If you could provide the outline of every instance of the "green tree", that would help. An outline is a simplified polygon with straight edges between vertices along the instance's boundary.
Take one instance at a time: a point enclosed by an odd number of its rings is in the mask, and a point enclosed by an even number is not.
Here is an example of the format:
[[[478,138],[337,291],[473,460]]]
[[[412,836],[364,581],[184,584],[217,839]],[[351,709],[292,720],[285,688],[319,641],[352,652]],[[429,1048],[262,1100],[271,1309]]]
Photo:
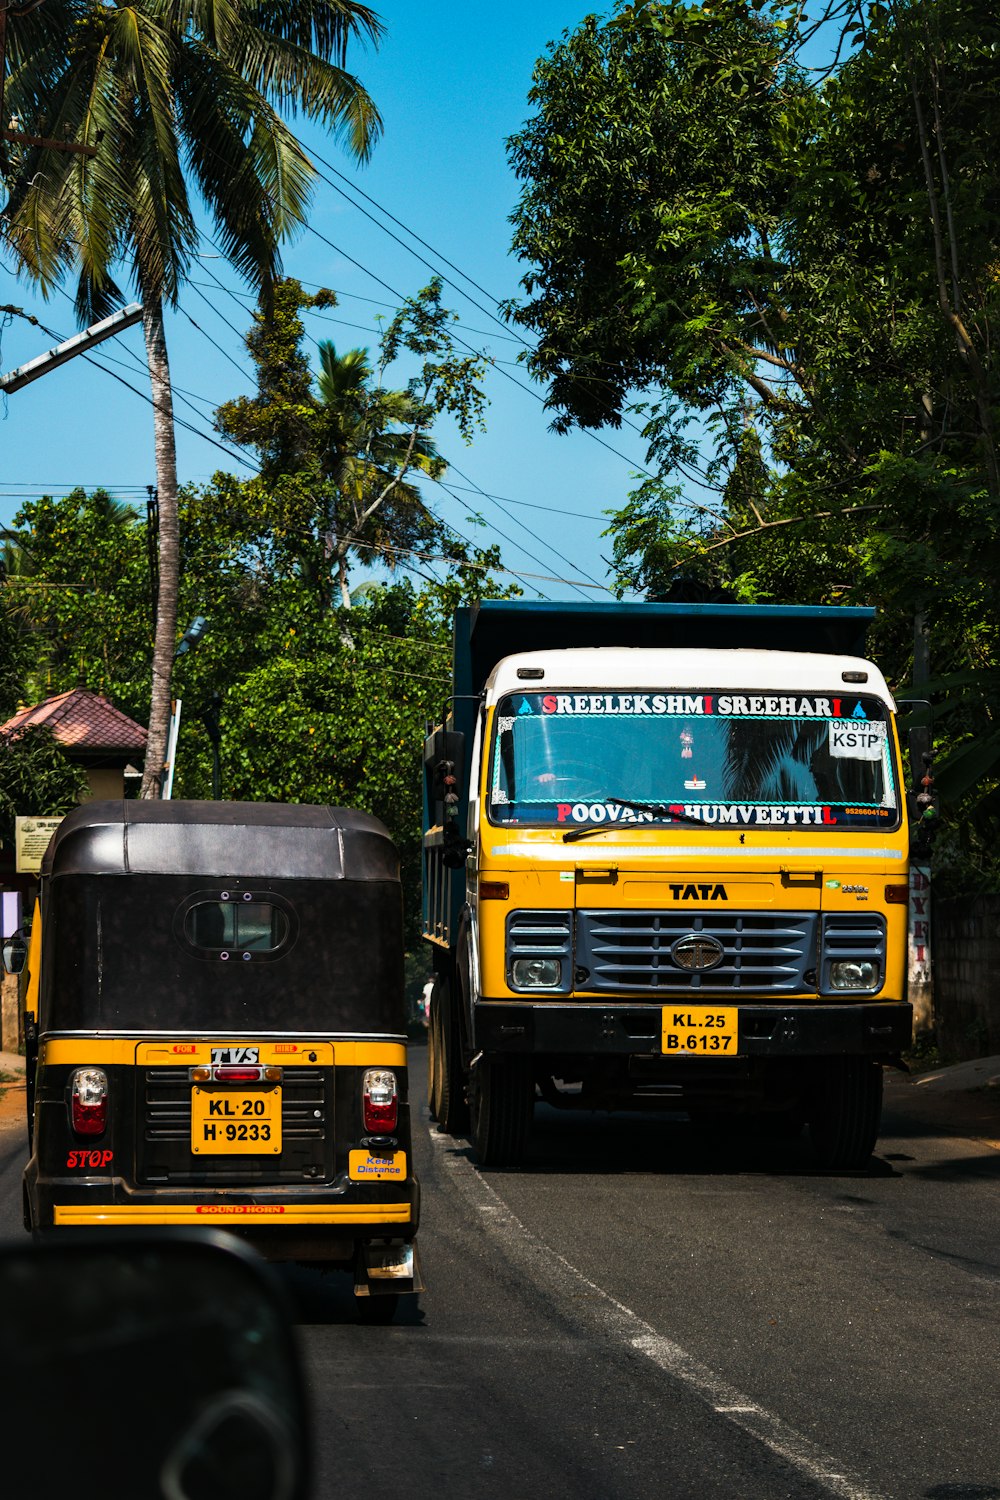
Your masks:
[[[125,712],[143,723],[148,715],[153,606],[145,524],[134,509],[99,489],[88,494],[81,487],[60,498],[45,496],[23,505],[13,520],[22,538],[20,552],[27,565],[9,579],[8,590],[22,620],[31,627],[35,658],[25,686],[35,699],[80,686],[109,696]]]
[[[464,543],[434,516],[414,482],[417,476],[441,477],[446,468],[430,433],[441,414],[453,416],[466,442],[483,422],[482,360],[457,351],[448,327],[453,317],[440,303],[440,283],[434,282],[405,304],[383,332],[375,363],[363,349],[338,356],[333,345],[321,343],[319,379],[315,381],[303,348],[305,335],[301,314],[306,309],[333,305],[333,293],[308,294],[291,278],[279,282],[246,340],[257,370],[257,394],[224,404],[216,415],[221,433],[259,451],[261,480],[248,488],[285,559],[313,583],[321,609],[329,607],[335,582],[342,607],[350,608],[349,562],[352,554],[392,570],[415,548],[435,548],[460,564],[470,555]],[[418,368],[403,390],[386,386],[387,368],[404,357]]]
[[[396,548],[433,543],[441,529],[433,526],[418,488],[404,477],[414,471],[436,479],[445,471],[446,464],[438,458],[435,443],[423,426],[435,415],[413,390],[384,389],[381,378],[373,385],[374,371],[367,350],[353,349],[338,357],[334,344],[321,341],[318,387],[327,450],[323,458],[323,469],[332,486],[335,499],[324,540],[335,569],[342,607],[351,607],[347,560],[352,549],[363,544],[384,557],[390,570],[396,566]]]
[[[0,758],[0,842],[12,846],[17,816],[59,816],[70,812],[79,802],[88,788],[83,768],[70,761],[50,731],[43,726],[3,734]]]
[[[199,240],[191,187],[206,206],[227,255],[253,286],[267,289],[279,271],[279,244],[305,220],[314,169],[281,113],[297,111],[339,133],[355,156],[366,157],[379,130],[379,118],[364,88],[344,67],[349,41],[380,38],[381,26],[373,11],[354,0],[303,0],[218,6],[209,0],[194,0],[181,6],[150,0],[124,5],[82,0],[49,0],[38,19],[16,29],[7,105],[30,130],[93,147],[93,157],[42,146],[26,148],[14,171],[7,234],[24,269],[47,289],[72,265],[78,272],[77,308],[85,319],[106,311],[122,297],[112,278],[123,265],[140,293],[152,392],[160,525],[159,583],[144,796],[157,796],[169,721],[171,671],[176,642],[180,541],[172,397],[163,311],[177,300]]]
[[[0,600],[0,724],[14,714],[25,692],[34,656],[31,640],[16,607],[12,602],[10,587],[4,587]]]
[[[70,811],[87,787],[83,769],[71,763],[48,729],[38,727],[4,733],[0,737],[0,844],[12,845],[17,816],[55,815]],[[12,600],[12,590],[7,581],[13,574],[5,574],[5,586],[0,594],[0,725],[13,716],[24,699],[30,696],[30,679],[35,657],[36,644],[22,609]],[[8,542],[5,547],[6,567],[18,567],[22,559],[14,545]]]
[[[993,185],[1000,98],[995,65],[1000,19],[969,0],[907,0],[836,8],[850,28],[838,61],[819,82],[796,62],[808,26],[795,6],[652,1],[619,7],[606,23],[590,18],[538,63],[531,98],[535,113],[509,148],[524,187],[515,218],[515,247],[528,263],[520,321],[539,336],[528,363],[547,383],[557,426],[602,425],[640,416],[649,446],[647,478],[610,519],[621,584],[666,597],[680,577],[738,598],[879,604],[878,653],[897,683],[910,673],[914,613],[928,621],[948,719],[942,785],[955,800],[970,791],[979,811],[967,823],[984,846],[997,842],[1000,738],[995,732],[1000,644],[993,600],[1000,582],[995,413],[1000,404],[992,335],[999,293],[1000,217]]]

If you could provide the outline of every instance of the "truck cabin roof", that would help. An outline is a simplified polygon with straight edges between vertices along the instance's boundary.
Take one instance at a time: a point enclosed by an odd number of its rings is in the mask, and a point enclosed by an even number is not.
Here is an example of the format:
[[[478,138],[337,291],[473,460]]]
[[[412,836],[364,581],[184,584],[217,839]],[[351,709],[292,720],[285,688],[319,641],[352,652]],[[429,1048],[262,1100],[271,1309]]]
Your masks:
[[[662,690],[695,693],[735,691],[752,694],[803,694],[855,699],[859,694],[877,698],[893,712],[896,706],[882,673],[874,664],[860,657],[784,651],[612,648],[527,652],[497,662],[483,689],[488,704],[513,693]]]

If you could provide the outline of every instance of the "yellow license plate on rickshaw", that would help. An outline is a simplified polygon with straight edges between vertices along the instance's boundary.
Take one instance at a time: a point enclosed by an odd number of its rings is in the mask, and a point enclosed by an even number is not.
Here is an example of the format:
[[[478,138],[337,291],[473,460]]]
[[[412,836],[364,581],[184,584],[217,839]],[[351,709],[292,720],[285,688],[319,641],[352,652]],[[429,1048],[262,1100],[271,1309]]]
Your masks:
[[[672,1007],[664,1007],[662,1011],[662,1052],[668,1055],[692,1055],[712,1057],[736,1056],[738,1052],[738,1009],[734,1007],[691,1007],[680,1005]]]
[[[244,1092],[220,1088],[193,1088],[191,1103],[191,1151],[196,1154],[279,1154],[281,1150],[281,1086]]]

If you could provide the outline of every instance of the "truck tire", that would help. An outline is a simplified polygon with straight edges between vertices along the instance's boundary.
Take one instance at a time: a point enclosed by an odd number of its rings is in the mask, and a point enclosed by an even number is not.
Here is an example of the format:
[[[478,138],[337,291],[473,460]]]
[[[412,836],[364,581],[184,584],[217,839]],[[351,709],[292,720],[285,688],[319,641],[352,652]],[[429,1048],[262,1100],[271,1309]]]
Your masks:
[[[438,1091],[436,1116],[439,1128],[444,1134],[463,1135],[468,1131],[469,1113],[465,1095],[466,1078],[462,1062],[462,1049],[457,1017],[450,982],[440,977],[436,989],[438,1024]]]
[[[822,1065],[815,1099],[810,1107],[809,1130],[811,1140],[821,1165],[832,1170],[860,1169],[868,1165],[878,1136],[881,1118],[883,1077],[881,1064],[862,1057],[828,1059]]]
[[[428,1021],[428,1107],[432,1119],[438,1120],[441,1108],[442,1053],[440,1003],[440,978],[436,976],[430,999]]]
[[[481,1059],[472,1072],[470,1089],[471,1139],[478,1160],[485,1166],[508,1169],[519,1165],[526,1149],[532,1121],[535,1093],[533,1058],[516,1056],[496,1059]]]

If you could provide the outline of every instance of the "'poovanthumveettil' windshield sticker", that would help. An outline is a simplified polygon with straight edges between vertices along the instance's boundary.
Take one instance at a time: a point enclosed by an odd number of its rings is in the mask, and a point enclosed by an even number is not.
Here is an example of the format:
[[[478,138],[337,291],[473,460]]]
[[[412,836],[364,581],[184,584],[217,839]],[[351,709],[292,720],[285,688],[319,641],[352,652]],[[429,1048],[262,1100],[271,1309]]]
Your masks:
[[[543,809],[538,809],[539,821],[553,821],[559,824],[579,823],[596,824],[608,823],[633,824],[696,820],[709,825],[762,826],[778,827],[837,826],[847,818],[862,817],[888,820],[892,815],[889,809],[875,806],[845,806],[841,805],[787,806],[752,804],[714,804],[708,803],[668,804],[665,818],[659,811],[634,809],[617,803],[576,802],[554,804],[554,818]]]

